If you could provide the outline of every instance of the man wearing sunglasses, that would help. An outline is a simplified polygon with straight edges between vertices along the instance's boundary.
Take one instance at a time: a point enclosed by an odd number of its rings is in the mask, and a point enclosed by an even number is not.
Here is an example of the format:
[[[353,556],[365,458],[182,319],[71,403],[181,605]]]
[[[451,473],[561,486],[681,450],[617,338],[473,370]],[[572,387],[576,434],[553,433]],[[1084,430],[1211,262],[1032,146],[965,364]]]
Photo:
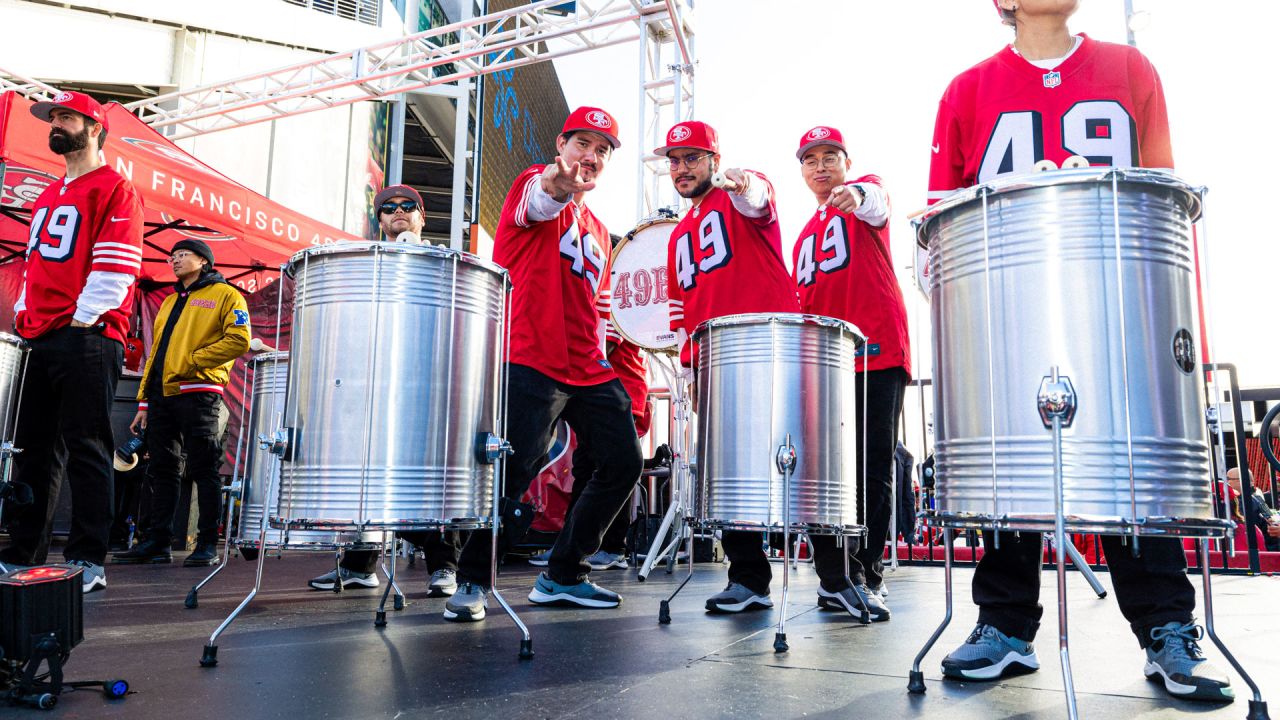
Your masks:
[[[235,359],[249,350],[250,335],[248,306],[242,294],[214,269],[214,253],[204,241],[184,238],[174,245],[169,261],[176,278],[175,291],[164,300],[154,320],[152,348],[145,366],[138,396],[139,408],[130,428],[135,433],[147,432],[147,445],[150,458],[146,477],[153,494],[146,541],[113,557],[115,563],[168,563],[181,482],[184,472],[195,485],[199,511],[197,545],[183,566],[208,566],[217,562],[218,523],[221,516],[221,481],[218,470],[222,462],[222,439],[225,409],[221,398]]]
[[[557,420],[563,418],[590,449],[596,470],[571,511],[529,598],[533,604],[602,608],[618,607],[620,596],[587,580],[592,567],[584,560],[599,550],[603,535],[626,501],[641,473],[641,452],[632,418],[632,403],[604,353],[604,320],[608,314],[611,245],[609,233],[584,202],[620,143],[615,118],[600,108],[580,107],[569,115],[556,142],[557,156],[551,164],[531,166],[516,178],[506,198],[495,235],[494,261],[509,270],[511,281],[506,434],[514,453],[507,459],[498,555],[523,537],[532,521],[533,507],[519,501],[543,464]],[[444,619],[458,621],[483,620],[490,582],[491,530],[474,530],[459,558],[459,590],[446,604]]]
[[[844,562],[832,536],[812,535],[815,568],[820,578],[818,605],[843,610],[862,618],[861,598],[866,604],[870,621],[887,621],[891,614],[884,598],[882,557],[890,520],[898,419],[911,367],[905,303],[892,266],[888,221],[890,212],[888,197],[875,174],[847,180],[852,166],[839,129],[818,125],[802,135],[797,152],[803,179],[819,203],[793,249],[793,270],[802,312],[850,321],[867,336],[863,354],[854,361],[857,373],[856,416],[859,428],[865,427],[857,433],[858,482],[869,540],[858,547],[850,543],[849,578],[844,576]]]
[[[378,214],[379,225],[385,241],[422,244],[421,233],[425,222],[422,198],[415,188],[404,185],[394,185],[382,189],[375,195],[374,204]],[[430,576],[428,580],[428,597],[446,597],[455,593],[458,552],[460,548],[459,532],[399,532],[398,536],[422,549]],[[333,590],[337,582],[341,582],[343,588],[375,588],[380,585],[375,573],[379,552],[374,550],[352,550],[344,553],[338,568],[310,580],[307,585],[316,590]]]
[[[712,179],[721,167],[717,132],[710,125],[697,121],[678,123],[667,132],[666,144],[653,152],[667,157],[670,177],[678,193],[694,203],[672,232],[668,253],[668,287],[671,329],[678,334],[682,365],[696,368],[696,359],[688,341],[694,329],[703,321],[739,313],[782,313],[799,311],[795,288],[783,262],[773,188],[764,175],[750,170],[726,169],[723,174],[728,182],[724,189],[713,186]],[[724,531],[721,541],[730,563],[727,589],[705,601],[709,612],[734,612],[773,606],[769,596],[771,570],[757,532]]]

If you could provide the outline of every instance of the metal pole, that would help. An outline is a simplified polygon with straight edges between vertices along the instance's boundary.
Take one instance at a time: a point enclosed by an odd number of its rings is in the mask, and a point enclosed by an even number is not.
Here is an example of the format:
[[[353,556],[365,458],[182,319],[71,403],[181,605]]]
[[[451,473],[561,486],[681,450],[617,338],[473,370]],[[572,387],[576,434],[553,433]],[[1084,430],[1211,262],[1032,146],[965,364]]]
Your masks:
[[[469,155],[469,125],[471,90],[471,82],[463,81],[458,88],[467,90],[458,94],[455,101],[455,130],[451,206],[450,235],[450,247],[455,250],[466,250],[463,245],[464,211],[466,203],[466,172]]]
[[[1132,0],[1125,0],[1124,5],[1126,38],[1127,44],[1133,47],[1137,47],[1135,35],[1129,23],[1134,15],[1133,4]]]

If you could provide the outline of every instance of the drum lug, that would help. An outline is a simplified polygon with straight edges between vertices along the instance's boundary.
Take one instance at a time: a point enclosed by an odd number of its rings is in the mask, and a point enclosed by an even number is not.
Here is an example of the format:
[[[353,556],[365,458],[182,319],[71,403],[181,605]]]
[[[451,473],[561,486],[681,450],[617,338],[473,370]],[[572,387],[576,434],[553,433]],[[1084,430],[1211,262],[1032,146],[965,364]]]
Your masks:
[[[1052,428],[1054,418],[1061,418],[1061,427],[1065,428],[1071,425],[1076,412],[1077,398],[1073,385],[1069,377],[1065,375],[1059,375],[1055,373],[1042,378],[1037,398],[1037,406],[1042,422],[1046,428]]]
[[[258,438],[260,448],[278,456],[283,460],[292,460],[293,428],[279,428],[271,437],[261,433]]]
[[[789,435],[786,444],[779,446],[775,459],[776,465],[779,471],[785,474],[795,469],[797,455],[794,447],[790,442]]]
[[[501,456],[513,454],[513,449],[509,442],[491,433],[479,433],[477,447],[477,457],[480,462],[487,464],[495,464]]]

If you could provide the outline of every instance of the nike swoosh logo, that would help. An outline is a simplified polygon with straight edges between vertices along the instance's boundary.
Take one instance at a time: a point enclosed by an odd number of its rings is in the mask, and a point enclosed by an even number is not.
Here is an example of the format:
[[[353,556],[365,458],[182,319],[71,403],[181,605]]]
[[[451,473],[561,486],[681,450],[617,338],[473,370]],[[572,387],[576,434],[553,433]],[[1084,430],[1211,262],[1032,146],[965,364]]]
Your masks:
[[[128,217],[121,218],[111,217],[109,222],[121,222],[130,220],[130,218]]]
[[[937,154],[940,150],[940,146],[938,144],[934,144],[931,146],[933,153]]]

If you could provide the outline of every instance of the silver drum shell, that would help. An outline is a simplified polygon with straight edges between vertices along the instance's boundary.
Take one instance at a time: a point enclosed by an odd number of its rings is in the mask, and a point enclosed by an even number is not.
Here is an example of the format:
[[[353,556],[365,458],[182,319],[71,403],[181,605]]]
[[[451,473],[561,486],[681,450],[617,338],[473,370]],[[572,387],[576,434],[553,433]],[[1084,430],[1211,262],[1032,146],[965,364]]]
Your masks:
[[[477,461],[477,436],[501,432],[500,374],[504,311],[509,285],[505,270],[458,251],[396,243],[350,243],[310,249],[292,257],[288,270],[295,278],[294,325],[284,425],[292,429],[291,454],[282,465],[281,496],[273,523],[306,529],[421,529],[439,527],[481,527],[491,522],[493,466]]]
[[[1053,437],[1040,417],[1036,399],[1042,379],[1055,364],[1071,381],[1078,401],[1073,423],[1063,431],[1063,513],[1069,521],[1116,521],[1122,526],[1182,520],[1212,520],[1198,313],[1194,294],[1192,226],[1200,211],[1198,192],[1165,172],[1084,170],[1047,173],[1039,180],[986,186],[985,209],[982,188],[932,214],[919,226],[919,239],[929,248],[938,512],[948,515],[1047,520],[1055,516]],[[1188,369],[1178,366],[1173,340],[1183,330],[1195,340]],[[1118,211],[1121,259],[1117,270],[1115,222]],[[1128,480],[1131,448],[1134,483]]]
[[[284,410],[289,362],[289,352],[271,352],[255,355],[250,362],[252,385],[246,424],[249,429],[244,474],[242,481],[242,508],[234,544],[240,547],[258,547],[265,508],[277,506],[279,495],[279,457],[258,446],[257,438],[271,436],[280,426],[280,418]],[[376,543],[382,540],[382,532],[355,533],[281,529],[268,525],[263,542],[268,547],[310,548],[323,549],[367,543]],[[271,501],[265,497],[271,485]]]
[[[21,338],[5,333],[0,333],[0,442],[11,441],[15,438],[18,410],[29,347]]]
[[[855,534],[859,528],[856,499],[855,355],[863,340],[860,332],[850,324],[828,318],[795,314],[748,314],[717,318],[698,326],[693,339],[698,345],[698,489],[695,495],[695,513],[703,526],[747,530],[780,530],[785,526],[784,477],[777,464],[777,454],[789,434],[798,459],[791,479],[790,520],[791,529],[820,534]]]

